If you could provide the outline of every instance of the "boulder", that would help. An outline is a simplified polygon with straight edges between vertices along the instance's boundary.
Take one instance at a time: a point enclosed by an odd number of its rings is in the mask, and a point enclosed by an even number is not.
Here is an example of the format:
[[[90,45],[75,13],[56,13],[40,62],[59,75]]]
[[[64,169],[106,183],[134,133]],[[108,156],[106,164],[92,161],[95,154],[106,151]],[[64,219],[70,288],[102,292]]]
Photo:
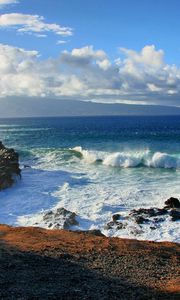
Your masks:
[[[112,221],[108,222],[105,226],[104,229],[108,230],[113,229],[120,230],[126,228],[126,226],[127,224],[120,221],[121,215],[117,213],[117,214],[112,215]]]
[[[131,211],[129,215],[132,216],[145,216],[149,218],[154,217],[155,217],[167,214],[168,213],[166,209],[164,208],[159,208],[153,207],[155,208],[140,208],[136,210],[135,209]]]
[[[104,228],[106,230],[121,230],[126,228],[131,233],[135,234],[135,235],[143,233],[142,228],[150,228],[151,230],[155,230],[164,224],[162,223],[170,217],[171,217],[171,221],[176,221],[180,220],[180,201],[176,198],[171,197],[166,201],[165,202],[166,206],[163,208],[154,207],[148,208],[144,208],[134,209],[130,211],[127,215],[123,216],[118,213],[113,215],[112,216],[112,220],[107,223]],[[145,225],[146,227],[143,226]]]
[[[180,220],[180,211],[176,210],[171,210],[170,215],[172,218],[171,219],[172,221],[176,221]]]
[[[16,153],[14,149],[6,148],[0,141],[0,190],[7,188],[12,186],[15,180],[15,176],[21,176],[21,171],[19,167],[19,157],[17,151]]]
[[[171,197],[169,199],[165,201],[165,206],[166,204],[165,209],[177,208],[180,208],[180,202],[177,198]]]
[[[113,222],[116,222],[119,218],[120,220],[121,215],[120,217],[120,214],[115,214],[112,216]]]
[[[69,211],[62,207],[55,210],[51,210],[46,213],[43,217],[43,221],[48,228],[64,229],[68,229],[72,226],[80,225],[76,219],[77,215],[73,212]]]
[[[135,216],[135,218],[134,219],[137,224],[141,224],[146,223],[150,220],[146,218],[145,218],[142,216]]]

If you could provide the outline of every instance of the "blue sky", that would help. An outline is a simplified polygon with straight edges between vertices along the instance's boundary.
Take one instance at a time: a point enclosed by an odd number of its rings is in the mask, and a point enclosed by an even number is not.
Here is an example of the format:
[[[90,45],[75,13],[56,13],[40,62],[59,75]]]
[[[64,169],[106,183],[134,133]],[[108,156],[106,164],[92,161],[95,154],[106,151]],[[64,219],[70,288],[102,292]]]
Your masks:
[[[0,34],[2,71],[1,76],[3,78],[0,97],[7,96],[38,96],[46,97],[52,96],[62,98],[74,98],[93,101],[150,104],[179,105],[180,85],[180,40],[179,36],[180,20],[179,14],[180,10],[180,0],[113,0],[109,1],[99,0],[0,0]],[[36,85],[32,80],[32,76],[36,72]],[[21,77],[21,85],[17,88],[16,84]],[[14,84],[14,88],[8,85],[9,79]],[[48,69],[49,77],[44,75]],[[8,78],[6,83],[4,78]]]
[[[47,57],[57,55],[61,49],[69,49],[77,47],[82,47],[86,45],[93,45],[99,49],[104,49],[112,58],[116,55],[117,48],[120,47],[130,48],[135,50],[139,50],[147,44],[153,44],[158,48],[165,50],[166,59],[167,63],[171,63],[180,64],[180,40],[179,36],[180,20],[180,0],[125,0],[113,0],[109,1],[99,0],[52,0],[21,0],[19,4],[4,6],[2,13],[20,12],[20,13],[44,16],[45,20],[50,23],[56,23],[65,26],[71,26],[74,30],[74,35],[70,38],[64,38],[69,43],[55,46],[58,37],[50,33],[46,39],[23,35],[15,34],[14,30],[0,30],[0,42],[30,49],[36,49],[40,51],[42,55]]]

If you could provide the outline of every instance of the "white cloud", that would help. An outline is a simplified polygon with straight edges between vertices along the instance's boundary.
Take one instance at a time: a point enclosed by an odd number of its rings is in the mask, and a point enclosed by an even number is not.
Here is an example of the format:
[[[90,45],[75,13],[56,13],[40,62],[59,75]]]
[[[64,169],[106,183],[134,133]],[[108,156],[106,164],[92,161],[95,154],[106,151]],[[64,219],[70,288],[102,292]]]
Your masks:
[[[149,46],[145,46],[139,53],[133,50],[131,50],[124,48],[120,48],[120,51],[124,53],[127,57],[126,63],[130,61],[135,63],[144,65],[145,66],[151,66],[154,68],[158,68],[163,65],[163,60],[164,54],[163,50],[156,50],[154,45],[147,45]]]
[[[17,13],[12,13],[8,14],[2,14],[0,17],[0,27],[3,29],[8,28],[12,28],[16,29],[17,32],[26,33],[33,33],[38,34],[52,32],[57,35],[64,36],[71,36],[72,34],[72,28],[68,27],[63,27],[60,25],[53,23],[46,23],[44,19],[44,17],[37,15],[33,15]]]
[[[106,71],[106,69],[107,71],[109,67],[110,69],[111,64],[109,60],[107,59],[103,59],[105,60],[98,61],[96,62],[98,66],[102,69]]]
[[[0,8],[1,8],[7,5],[12,4],[19,3],[19,1],[17,0],[0,0]]]
[[[110,62],[106,53],[102,50],[96,50],[91,46],[74,49],[70,52],[64,50],[58,58],[42,60],[37,51],[31,51],[0,44],[0,97],[11,96],[38,96],[47,97],[52,96],[64,99],[66,98],[84,100],[90,100],[102,102],[151,104],[172,105],[180,106],[180,68],[174,65],[167,65],[164,61],[164,54],[162,50],[156,50],[154,46],[146,46],[139,52],[127,49],[123,49],[124,57],[117,58],[114,62]]]
[[[61,62],[66,64],[69,65],[81,67],[86,67],[86,66],[91,64],[92,63],[96,63],[104,61],[107,57],[105,52],[101,50],[95,50],[94,51],[93,46],[87,46],[80,48],[76,48],[69,52],[65,50],[62,54],[61,57]]]
[[[71,54],[73,57],[90,58],[100,59],[104,59],[106,56],[105,52],[101,50],[96,50],[96,52],[93,48],[93,46],[86,46],[82,48],[76,48],[72,50]]]

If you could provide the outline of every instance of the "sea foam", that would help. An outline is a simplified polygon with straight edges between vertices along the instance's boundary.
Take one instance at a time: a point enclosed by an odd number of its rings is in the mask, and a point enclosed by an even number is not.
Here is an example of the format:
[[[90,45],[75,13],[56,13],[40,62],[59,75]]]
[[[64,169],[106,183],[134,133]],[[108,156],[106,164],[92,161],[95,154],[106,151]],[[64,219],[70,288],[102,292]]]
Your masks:
[[[180,169],[180,157],[161,152],[150,153],[152,152],[148,150],[147,150],[131,152],[122,152],[110,153],[99,151],[91,151],[83,149],[79,146],[72,149],[72,150],[77,152],[80,153],[85,162],[89,163],[102,162],[103,165],[114,167],[129,168],[137,167],[141,166],[155,168]]]

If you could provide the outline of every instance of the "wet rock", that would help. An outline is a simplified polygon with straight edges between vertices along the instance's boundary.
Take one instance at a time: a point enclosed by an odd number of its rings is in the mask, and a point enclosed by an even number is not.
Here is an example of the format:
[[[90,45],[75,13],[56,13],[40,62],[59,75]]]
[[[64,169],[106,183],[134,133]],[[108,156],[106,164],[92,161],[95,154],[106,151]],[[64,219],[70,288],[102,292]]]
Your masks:
[[[44,222],[45,221],[48,221],[52,218],[54,214],[53,211],[48,211],[43,217]]]
[[[130,212],[128,216],[128,217],[130,220],[134,220],[137,224],[147,224],[149,223],[151,229],[154,230],[157,228],[157,224],[161,222],[165,221],[166,217],[168,217],[169,216],[171,211],[169,211],[166,207],[164,208],[159,208],[153,207],[155,208],[142,208],[135,210],[135,209]],[[178,214],[177,214],[171,219],[174,220],[174,221],[178,219]],[[163,216],[165,217],[160,217]]]
[[[166,206],[163,208],[152,207],[150,208],[144,208],[134,209],[130,211],[127,215],[123,216],[117,213],[112,216],[112,220],[105,225],[104,229],[107,230],[119,230],[124,229],[128,230],[131,234],[135,235],[139,235],[143,233],[144,228],[148,228],[152,230],[155,230],[161,226],[163,226],[163,222],[171,217],[171,221],[178,221],[180,218],[180,201],[176,198],[171,197],[165,202]]]
[[[180,202],[177,198],[171,197],[169,199],[165,201],[165,206],[166,204],[165,208],[167,209],[174,208],[180,208]]]
[[[108,222],[105,226],[104,229],[108,230],[113,228],[115,224],[113,221]]]
[[[146,218],[145,218],[142,216],[135,216],[135,221],[137,224],[141,224],[146,223],[150,220]]]
[[[19,167],[19,158],[18,153],[15,152],[14,149],[12,149],[6,148],[0,141],[0,190],[7,188],[12,186],[15,181],[15,176],[21,176],[21,171]]]
[[[77,215],[73,212],[69,211],[62,207],[63,208],[59,208],[54,211],[52,210],[48,211],[43,217],[43,220],[48,227],[49,228],[64,229],[68,229],[72,226],[79,225],[78,221],[76,219]]]
[[[119,223],[116,223],[111,221],[107,223],[104,227],[105,230],[116,229],[118,230],[123,228],[123,223],[117,222]]]
[[[171,220],[174,221],[180,220],[180,211],[176,210],[171,210],[170,213],[171,218],[172,216]]]
[[[136,227],[131,226],[130,231],[130,233],[136,236],[136,235],[140,235],[144,233],[144,231],[143,230]]]
[[[166,219],[164,218],[155,218],[152,220],[156,223],[162,222]]]
[[[127,224],[126,223],[118,222],[116,224],[116,228],[117,230],[124,229],[126,228]]]
[[[31,166],[29,165],[24,165],[24,167],[23,165],[24,169],[31,168]]]
[[[120,219],[120,214],[115,214],[112,216],[113,222],[115,222]]]
[[[104,229],[108,230],[112,229],[116,229],[118,230],[126,228],[126,226],[127,224],[117,220],[121,217],[120,216],[119,214],[116,214],[112,216],[113,221],[108,222],[105,226]]]
[[[135,209],[130,212],[129,216],[142,216],[144,215],[149,218],[154,217],[155,217],[167,214],[168,213],[166,209],[164,208],[140,208],[136,210]]]
[[[152,230],[156,230],[158,228],[155,226],[150,226],[151,231]]]

